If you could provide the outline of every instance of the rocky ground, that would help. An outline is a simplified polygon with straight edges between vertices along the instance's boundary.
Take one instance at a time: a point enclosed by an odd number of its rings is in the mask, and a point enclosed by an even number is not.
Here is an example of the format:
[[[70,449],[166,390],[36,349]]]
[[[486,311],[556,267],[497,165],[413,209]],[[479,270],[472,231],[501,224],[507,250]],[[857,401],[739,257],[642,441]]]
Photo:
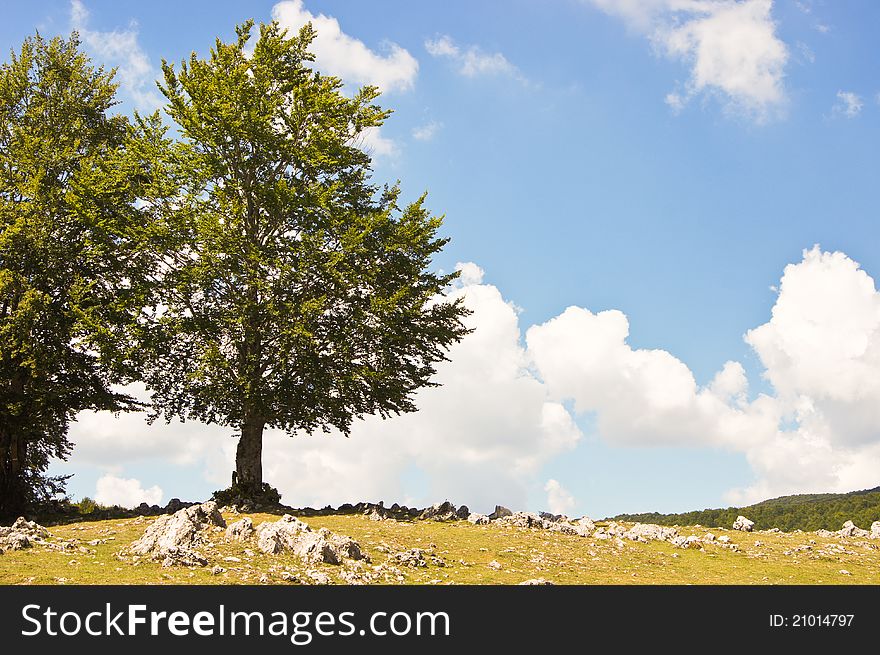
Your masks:
[[[755,531],[749,519],[740,516],[730,529],[606,522],[512,511],[499,507],[490,515],[475,514],[446,502],[423,510],[361,503],[333,509],[243,513],[237,505],[220,507],[214,502],[171,507],[168,514],[78,522],[48,528],[22,519],[0,530],[0,584],[644,584],[879,584],[880,576],[880,520],[865,530],[848,522],[838,531],[799,532]]]

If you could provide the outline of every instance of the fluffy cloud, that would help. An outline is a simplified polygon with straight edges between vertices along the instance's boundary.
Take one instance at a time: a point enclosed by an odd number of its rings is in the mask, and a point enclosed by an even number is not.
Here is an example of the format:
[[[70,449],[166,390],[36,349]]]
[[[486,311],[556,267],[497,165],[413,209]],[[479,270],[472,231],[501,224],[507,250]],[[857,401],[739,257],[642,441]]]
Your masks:
[[[501,53],[486,53],[478,46],[472,45],[462,49],[447,35],[442,35],[434,39],[425,40],[425,48],[430,55],[437,58],[446,58],[455,62],[458,72],[465,77],[474,77],[486,75],[506,75],[525,82],[524,78],[516,67]]]
[[[634,30],[648,37],[660,55],[686,62],[690,68],[690,76],[683,86],[683,91],[668,94],[665,101],[676,111],[681,110],[689,100],[700,94],[720,94],[726,98],[728,109],[746,114],[760,122],[771,117],[784,107],[786,97],[783,81],[789,55],[787,47],[776,34],[776,25],[771,14],[772,0],[585,0],[606,13],[622,18]]]
[[[551,395],[558,400],[573,400],[576,411],[582,414],[595,414],[599,433],[607,441],[620,444],[689,445],[705,444],[709,438],[717,445],[745,438],[748,426],[761,419],[739,403],[746,393],[747,382],[741,365],[730,361],[707,387],[699,388],[691,371],[685,364],[664,350],[633,349],[627,342],[629,324],[625,315],[615,309],[594,314],[580,307],[569,307],[560,315],[543,324],[530,328],[526,336],[529,352]]]
[[[862,98],[857,94],[852,92],[838,91],[836,95],[839,102],[833,106],[833,110],[835,114],[841,114],[848,118],[854,118],[860,114],[864,104]]]
[[[876,485],[880,464],[880,297],[873,279],[845,254],[824,252],[817,247],[805,252],[802,262],[787,266],[779,286],[779,294],[769,322],[748,332],[745,339],[754,348],[766,370],[764,375],[775,388],[779,413],[790,426],[748,452],[749,461],[760,478],[756,485],[740,494],[750,498],[764,494],[769,487],[780,492],[801,491],[809,487],[838,492]]]
[[[431,141],[437,133],[442,127],[442,123],[435,121],[431,121],[423,125],[417,127],[412,130],[413,138],[420,141]]]
[[[549,399],[545,386],[529,371],[527,355],[522,345],[517,311],[494,286],[483,283],[483,272],[475,263],[459,264],[460,284],[449,296],[462,299],[473,312],[466,322],[478,328],[451,349],[449,362],[440,363],[435,380],[443,386],[420,391],[417,400],[419,411],[384,421],[373,416],[355,425],[348,439],[337,433],[289,437],[278,431],[267,431],[264,447],[264,476],[281,490],[288,504],[321,506],[369,499],[424,504],[447,498],[486,510],[498,503],[519,507],[526,505],[526,490],[547,460],[574,447],[582,435],[564,406]],[[182,466],[204,466],[206,477],[216,484],[226,482],[234,460],[235,439],[225,438],[232,430],[191,423],[147,426],[139,414],[114,418],[107,413],[82,413],[71,433],[76,444],[75,461],[107,468],[124,461],[149,458]]]
[[[107,473],[99,479],[96,484],[95,501],[100,504],[109,506],[116,505],[127,508],[133,508],[144,502],[150,505],[160,504],[164,494],[160,487],[154,486],[148,489],[143,489],[140,481],[136,479],[124,479]]]
[[[311,48],[322,71],[337,76],[350,83],[375,85],[384,91],[407,90],[413,87],[419,68],[418,61],[405,49],[393,43],[384,44],[385,54],[378,54],[370,49],[361,41],[343,32],[337,19],[323,14],[313,14],[306,9],[302,0],[286,0],[273,6],[272,15],[281,25],[293,31],[310,22],[318,34]]]
[[[573,511],[576,505],[575,499],[556,479],[549,479],[545,484],[544,489],[547,494],[547,506],[550,512],[554,514],[567,514]]]
[[[806,250],[801,261],[785,267],[769,320],[746,333],[744,337],[759,359],[772,393],[751,393],[743,365],[729,360],[707,384],[700,386],[686,364],[665,350],[632,348],[627,317],[617,310],[594,313],[576,306],[527,331],[523,345],[517,308],[494,286],[483,282],[483,271],[474,263],[459,264],[459,286],[450,292],[474,311],[467,322],[478,329],[452,348],[450,361],[437,366],[439,387],[421,390],[416,401],[420,411],[384,421],[373,416],[355,425],[349,440],[337,433],[290,438],[275,430],[267,433],[264,448],[264,476],[281,489],[288,504],[317,506],[360,500],[387,500],[423,505],[446,497],[484,511],[499,503],[521,508],[545,463],[575,447],[582,435],[565,403],[571,401],[574,414],[594,416],[598,436],[611,445],[707,446],[744,454],[755,475],[751,485],[729,491],[728,502],[745,503],[776,495],[813,491],[845,491],[877,485],[880,454],[880,296],[871,277],[844,253]],[[84,412],[70,433],[76,445],[72,462],[114,471],[120,462],[138,460],[195,469],[215,486],[227,482],[234,458],[232,430],[191,423],[147,426],[142,416]],[[549,508],[555,512],[574,502],[559,481],[549,480],[544,487]]]
[[[530,328],[527,335],[528,350],[553,399],[573,400],[576,412],[595,415],[598,432],[606,442],[635,445],[710,445],[744,453],[757,479],[747,488],[730,490],[730,502],[749,502],[775,495],[808,491],[844,491],[876,485],[880,459],[880,299],[872,279],[843,253],[827,253],[816,247],[804,253],[802,262],[786,266],[769,322],[747,332],[744,339],[754,349],[774,390],[773,395],[759,394],[749,401],[746,375],[740,363],[728,361],[708,385],[699,388],[688,366],[664,350],[633,349],[627,342],[628,320],[616,310],[594,313],[573,306],[547,323]]]
[[[116,78],[123,93],[129,96],[137,109],[150,112],[164,105],[164,99],[157,89],[155,82],[158,77],[158,70],[154,68],[138,40],[138,33],[135,23],[125,30],[97,31],[88,28],[89,12],[81,0],[71,0],[71,27],[78,31],[85,46],[101,61],[117,68]]]

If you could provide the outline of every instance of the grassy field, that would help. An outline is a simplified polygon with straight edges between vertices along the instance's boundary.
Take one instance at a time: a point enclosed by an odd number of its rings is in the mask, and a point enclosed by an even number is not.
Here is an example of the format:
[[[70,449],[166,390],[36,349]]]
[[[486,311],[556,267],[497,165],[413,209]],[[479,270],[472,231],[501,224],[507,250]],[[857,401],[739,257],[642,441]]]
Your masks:
[[[704,543],[703,550],[678,548],[666,542],[637,542],[564,535],[555,532],[496,525],[477,526],[463,521],[372,521],[362,515],[328,515],[305,519],[313,529],[324,527],[355,538],[373,561],[359,566],[307,565],[293,555],[264,555],[252,544],[226,543],[221,529],[212,534],[211,546],[199,550],[210,560],[207,568],[164,567],[158,562],[118,555],[141,534],[153,519],[122,519],[75,523],[50,527],[54,541],[73,541],[66,551],[37,547],[0,554],[0,584],[270,584],[315,583],[309,571],[325,573],[330,583],[339,584],[365,573],[373,584],[517,584],[528,579],[543,578],[557,584],[880,584],[880,544],[868,540],[820,537],[814,533],[746,533],[715,528],[685,527],[679,530],[682,535],[726,535],[738,546],[737,551],[717,543]],[[394,553],[412,548],[424,549],[428,565],[422,569],[403,566],[393,560]],[[249,514],[255,524],[279,518],[268,514]],[[242,517],[226,514],[227,523]]]

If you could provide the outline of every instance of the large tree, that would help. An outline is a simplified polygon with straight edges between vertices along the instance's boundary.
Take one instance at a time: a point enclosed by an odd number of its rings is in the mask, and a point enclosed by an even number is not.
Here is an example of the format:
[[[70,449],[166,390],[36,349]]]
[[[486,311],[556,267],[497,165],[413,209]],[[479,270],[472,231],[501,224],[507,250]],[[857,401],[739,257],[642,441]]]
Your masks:
[[[131,397],[113,391],[112,384],[126,381],[134,371],[119,336],[142,287],[134,282],[142,265],[135,233],[143,223],[135,206],[139,186],[150,176],[141,154],[160,147],[161,132],[154,121],[138,121],[146,130],[135,129],[125,117],[111,114],[116,89],[111,72],[91,66],[74,32],[70,39],[30,37],[0,70],[0,515],[10,516],[63,489],[63,479],[45,476],[51,457],[64,458],[69,454],[68,425],[78,412],[86,409],[119,411],[137,406]],[[148,131],[154,139],[131,148]]]
[[[280,428],[292,435],[336,428],[347,435],[354,418],[414,411],[413,392],[431,383],[435,363],[445,359],[446,348],[467,333],[460,320],[467,310],[459,303],[443,301],[442,293],[456,275],[431,273],[432,258],[448,240],[437,236],[442,219],[429,213],[422,198],[401,208],[399,188],[371,184],[371,159],[362,146],[368,130],[379,127],[390,113],[375,104],[379,90],[368,86],[347,97],[339,79],[315,72],[308,48],[315,35],[309,24],[291,37],[275,23],[260,25],[258,39],[249,52],[252,21],[237,28],[237,41],[217,43],[206,60],[193,55],[176,69],[165,62],[163,92],[187,150],[180,160],[181,193],[157,230],[167,236],[161,295],[142,337],[147,377],[155,410],[167,416],[232,426],[239,436],[233,482],[250,493],[263,492],[262,443],[264,427]]]

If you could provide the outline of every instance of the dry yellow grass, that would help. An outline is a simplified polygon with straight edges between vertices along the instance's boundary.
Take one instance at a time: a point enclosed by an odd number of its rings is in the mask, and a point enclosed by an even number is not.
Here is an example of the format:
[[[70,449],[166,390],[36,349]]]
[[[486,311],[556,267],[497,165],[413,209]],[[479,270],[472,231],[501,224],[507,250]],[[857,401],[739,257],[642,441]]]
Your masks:
[[[728,535],[738,547],[737,552],[716,543],[704,543],[703,550],[678,548],[666,542],[644,543],[563,535],[555,532],[495,525],[476,526],[466,522],[402,521],[372,521],[361,515],[327,515],[304,519],[315,529],[323,527],[355,538],[373,561],[364,568],[381,584],[516,584],[531,578],[543,578],[558,584],[880,584],[880,550],[875,542],[860,539],[822,538],[813,533],[748,533],[697,527],[680,528],[681,535]],[[211,563],[204,568],[162,567],[159,562],[118,558],[116,554],[141,535],[151,520],[124,519],[75,523],[50,528],[54,539],[77,542],[73,550],[49,550],[39,547],[0,554],[0,584],[290,584],[297,581],[309,583],[308,570],[320,570],[334,583],[345,583],[340,574],[347,568],[327,564],[307,566],[294,555],[262,555],[253,544],[226,543],[220,530],[213,537],[214,547],[205,551]],[[428,567],[412,568],[393,563],[393,553],[412,548],[427,550]],[[278,518],[267,514],[250,514],[255,524]],[[372,567],[387,563],[384,573],[376,574]],[[226,569],[217,575],[211,572],[216,564]],[[226,514],[227,522],[242,518]],[[497,562],[501,568],[489,567],[490,562]]]

